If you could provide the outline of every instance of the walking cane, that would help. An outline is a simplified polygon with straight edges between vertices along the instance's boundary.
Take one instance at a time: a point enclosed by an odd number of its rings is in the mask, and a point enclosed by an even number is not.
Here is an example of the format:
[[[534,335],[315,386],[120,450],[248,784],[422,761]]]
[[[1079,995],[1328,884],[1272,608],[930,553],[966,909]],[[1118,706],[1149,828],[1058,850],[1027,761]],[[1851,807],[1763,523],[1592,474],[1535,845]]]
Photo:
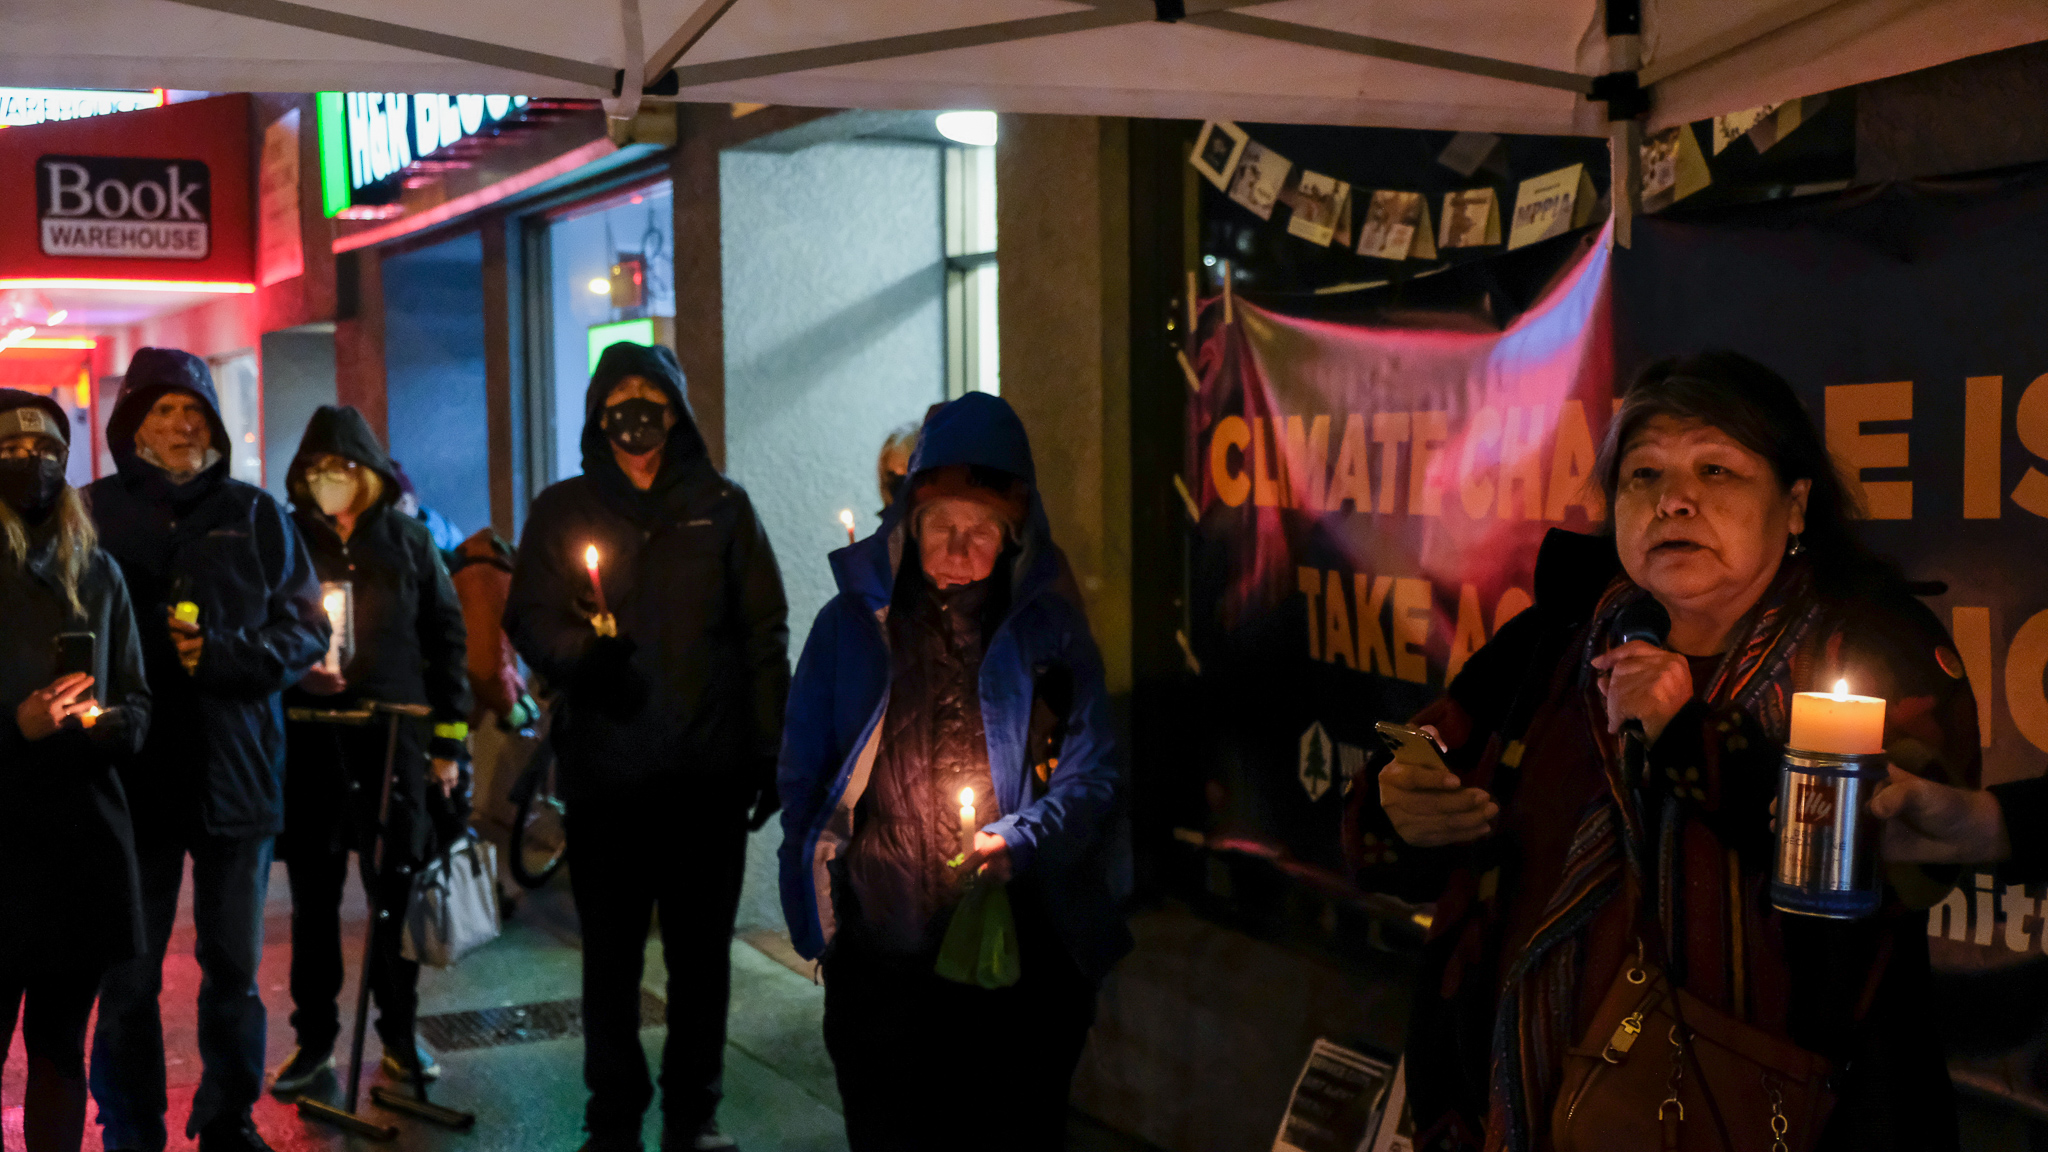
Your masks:
[[[393,911],[382,906],[383,860],[394,777],[399,729],[404,717],[424,718],[432,713],[428,706],[365,701],[360,709],[351,711],[290,709],[289,719],[364,726],[381,713],[389,717],[385,762],[369,871],[374,883],[365,886],[370,915],[365,937],[350,1055],[346,1107],[342,1109],[302,1094],[296,1103],[302,1117],[329,1123],[378,1142],[396,1139],[398,1128],[359,1115],[361,1068],[366,1036],[370,994],[370,975],[384,932],[389,930]],[[408,1098],[374,1085],[370,1096],[379,1105],[462,1130],[474,1125],[475,1115],[429,1103],[423,1072],[415,1059],[412,1080],[417,1099]]]

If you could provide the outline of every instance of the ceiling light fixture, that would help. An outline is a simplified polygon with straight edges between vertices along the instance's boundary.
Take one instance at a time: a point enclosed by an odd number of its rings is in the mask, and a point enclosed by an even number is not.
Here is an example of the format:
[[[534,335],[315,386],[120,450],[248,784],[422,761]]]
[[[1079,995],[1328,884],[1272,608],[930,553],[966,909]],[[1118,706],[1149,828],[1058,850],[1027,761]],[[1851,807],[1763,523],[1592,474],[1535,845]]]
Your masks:
[[[938,114],[935,123],[937,131],[948,139],[967,146],[992,146],[998,142],[998,115],[991,111],[950,111]]]

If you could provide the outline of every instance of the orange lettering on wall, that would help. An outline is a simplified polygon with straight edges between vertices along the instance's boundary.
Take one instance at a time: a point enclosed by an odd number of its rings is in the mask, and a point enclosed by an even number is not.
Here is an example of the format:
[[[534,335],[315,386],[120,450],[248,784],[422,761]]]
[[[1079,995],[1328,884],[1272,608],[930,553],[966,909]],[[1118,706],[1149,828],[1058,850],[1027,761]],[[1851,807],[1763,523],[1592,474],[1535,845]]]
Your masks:
[[[1420,578],[1398,578],[1394,581],[1393,604],[1393,648],[1396,673],[1399,678],[1420,684],[1428,683],[1426,647],[1429,638],[1432,607],[1432,590],[1428,581]]]
[[[1913,413],[1913,384],[1909,381],[1830,386],[1825,389],[1825,425],[1827,447],[1843,465],[1855,490],[1861,493],[1871,519],[1912,519],[1913,487],[1911,480],[1865,481],[1860,476],[1865,469],[1906,467],[1909,463],[1909,433],[1864,433],[1861,426],[1867,422],[1910,420]]]
[[[2048,458],[2048,373],[2033,380],[2022,395],[2015,414],[2015,429],[2022,446],[2037,457]],[[2048,477],[2037,467],[2029,467],[2011,494],[2014,502],[2024,509],[2038,516],[2048,517]]]
[[[1258,507],[1287,507],[1285,460],[1274,450],[1269,430],[1269,421],[1261,416],[1251,419],[1253,502]]]
[[[2002,511],[2001,481],[2003,380],[1999,375],[1966,378],[1963,445],[1962,510],[1965,519],[1998,519]]]
[[[1282,455],[1282,475],[1289,480],[1286,505],[1317,513],[1326,510],[1325,491],[1328,468],[1329,415],[1317,415],[1305,428],[1303,416],[1287,416],[1284,424],[1285,434]]]
[[[1355,669],[1358,665],[1342,573],[1336,570],[1330,570],[1324,601],[1324,660]]]
[[[1399,446],[1411,438],[1411,419],[1408,413],[1375,413],[1373,420],[1373,440],[1381,446],[1380,484],[1376,508],[1379,514],[1390,514],[1396,511],[1396,483],[1398,475]]]
[[[1548,430],[1546,424],[1547,408],[1540,406],[1508,408],[1500,456],[1498,515],[1502,520],[1545,519],[1543,441]]]
[[[1354,599],[1357,605],[1356,618],[1359,638],[1357,652],[1360,670],[1386,676],[1396,675],[1386,632],[1382,625],[1385,603],[1394,584],[1393,578],[1382,576],[1376,579],[1364,573],[1354,574]]]
[[[1492,508],[1496,491],[1490,461],[1496,454],[1502,439],[1502,420],[1500,410],[1490,407],[1483,407],[1474,413],[1467,427],[1460,459],[1459,474],[1461,503],[1467,516],[1474,519],[1485,517]]]
[[[1598,521],[1605,519],[1605,503],[1593,473],[1596,462],[1596,453],[1582,400],[1570,400],[1562,404],[1556,424],[1556,432],[1544,519],[1562,522],[1569,508],[1578,507],[1584,510],[1589,520]]]
[[[1409,514],[1414,515],[1441,516],[1443,489],[1434,467],[1442,445],[1449,437],[1447,411],[1414,412],[1411,417],[1411,440],[1409,488]]]
[[[1212,485],[1221,501],[1231,507],[1241,506],[1250,493],[1252,481],[1245,471],[1246,453],[1251,441],[1251,429],[1244,419],[1231,414],[1218,421],[1212,434],[1209,458]],[[1238,452],[1238,469],[1233,471],[1230,462],[1230,453],[1233,448]]]
[[[1326,495],[1326,511],[1339,511],[1348,500],[1355,512],[1370,513],[1373,507],[1367,442],[1363,414],[1351,413],[1345,419],[1337,458]]]

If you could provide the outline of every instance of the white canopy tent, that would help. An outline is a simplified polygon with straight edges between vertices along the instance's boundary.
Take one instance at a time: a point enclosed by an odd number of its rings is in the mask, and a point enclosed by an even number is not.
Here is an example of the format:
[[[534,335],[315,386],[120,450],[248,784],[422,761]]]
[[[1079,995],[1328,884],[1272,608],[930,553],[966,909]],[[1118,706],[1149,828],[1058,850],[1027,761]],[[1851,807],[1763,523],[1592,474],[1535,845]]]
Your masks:
[[[1633,44],[1614,50],[1599,0],[842,0],[348,0],[316,7],[279,0],[4,0],[0,5],[0,85],[277,91],[356,90],[519,93],[574,97],[610,96],[627,60],[635,62],[622,99],[631,104],[635,79],[654,87],[674,67],[672,99],[872,108],[980,107],[1001,111],[1211,118],[1605,136],[1606,106],[1588,99],[1594,76],[1630,66]],[[2045,0],[1642,0],[1641,81],[1651,92],[1651,128],[1874,79],[2048,38]]]

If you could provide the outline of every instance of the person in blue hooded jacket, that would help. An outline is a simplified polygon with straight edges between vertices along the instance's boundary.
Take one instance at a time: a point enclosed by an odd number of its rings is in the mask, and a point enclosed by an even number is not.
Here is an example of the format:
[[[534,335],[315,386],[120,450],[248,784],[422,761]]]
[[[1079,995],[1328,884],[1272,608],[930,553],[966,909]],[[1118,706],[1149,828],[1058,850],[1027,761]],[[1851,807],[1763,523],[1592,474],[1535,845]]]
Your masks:
[[[793,940],[802,956],[823,959],[826,1031],[852,1150],[1061,1147],[1069,1085],[1094,1015],[1098,982],[1131,945],[1121,909],[1129,889],[1129,851],[1122,810],[1122,766],[1110,721],[1102,662],[1039,499],[1026,431],[1006,401],[973,392],[928,414],[904,490],[875,535],[831,555],[839,592],[817,616],[790,692],[778,779],[783,806],[782,897]],[[951,915],[974,882],[1003,881],[1013,909],[1022,976],[1007,988],[954,982],[934,971]]]
[[[106,430],[118,471],[86,489],[103,548],[117,560],[128,581],[154,710],[145,745],[123,776],[133,813],[145,931],[143,953],[112,968],[103,980],[89,1076],[106,1149],[158,1152],[165,1147],[166,1071],[158,998],[187,855],[192,861],[197,956],[203,976],[198,1003],[199,1046],[204,1066],[187,1127],[204,1152],[267,1151],[250,1118],[262,1088],[266,1014],[256,984],[273,838],[282,828],[285,739],[281,693],[324,656],[330,634],[313,565],[295,526],[270,494],[228,476],[230,444],[206,362],[184,351],[144,347],[134,355]]]

